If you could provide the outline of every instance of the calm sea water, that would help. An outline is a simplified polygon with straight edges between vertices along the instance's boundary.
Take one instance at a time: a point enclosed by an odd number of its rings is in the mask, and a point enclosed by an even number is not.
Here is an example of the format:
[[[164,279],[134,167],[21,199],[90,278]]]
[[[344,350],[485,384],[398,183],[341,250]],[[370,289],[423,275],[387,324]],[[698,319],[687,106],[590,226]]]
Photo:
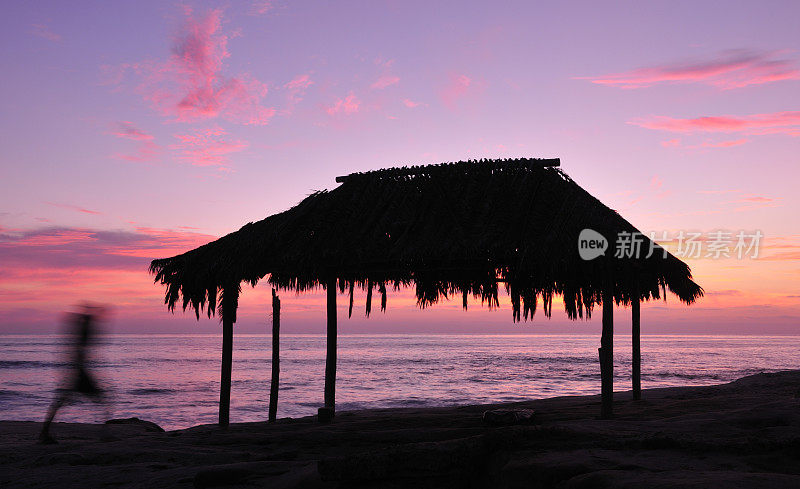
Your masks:
[[[337,410],[385,407],[433,406],[511,401],[552,396],[599,393],[598,335],[343,335],[339,337]],[[216,421],[218,397],[221,337],[200,335],[118,335],[104,337],[99,345],[95,371],[113,395],[113,416],[146,418],[170,430]],[[644,336],[643,341],[643,388],[721,383],[754,373],[800,368],[800,336]],[[42,420],[64,370],[64,337],[55,336],[0,336],[0,420]],[[315,414],[323,399],[325,340],[323,335],[284,335],[281,339],[281,380],[278,417],[295,417]],[[231,421],[236,422],[266,420],[270,373],[270,335],[236,335],[234,341]],[[615,339],[616,388],[620,390],[630,389],[630,337],[620,336]],[[82,402],[63,408],[56,421],[98,422],[103,414],[90,403]]]

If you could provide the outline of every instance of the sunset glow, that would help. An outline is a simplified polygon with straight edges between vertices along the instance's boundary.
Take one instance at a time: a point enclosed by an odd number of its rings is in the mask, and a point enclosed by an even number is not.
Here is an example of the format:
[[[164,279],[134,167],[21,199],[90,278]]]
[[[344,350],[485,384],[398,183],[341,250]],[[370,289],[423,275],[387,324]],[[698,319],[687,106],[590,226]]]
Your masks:
[[[621,15],[594,3],[540,5],[536,3],[392,2],[190,2],[186,4],[147,1],[124,4],[102,2],[77,8],[66,2],[19,3],[3,6],[1,61],[4,75],[0,106],[3,140],[0,209],[0,333],[56,332],[62,313],[83,299],[112,304],[115,332],[219,332],[219,320],[165,310],[161,285],[154,285],[147,268],[151,259],[180,254],[292,206],[315,190],[335,188],[335,176],[371,169],[478,158],[561,157],[562,167],[576,182],[645,233],[742,231],[764,233],[758,258],[686,258],[706,296],[690,307],[674,299],[642,305],[643,332],[800,334],[800,192],[800,40],[796,27],[800,6],[791,2],[752,12],[752,3],[637,5]],[[388,310],[365,319],[360,295],[351,321],[341,300],[340,332],[581,333],[599,331],[599,310],[590,321],[569,322],[556,301],[552,320],[538,314],[532,323],[513,324],[505,297],[497,310],[481,309],[479,301],[465,313],[458,299],[419,312],[412,291],[389,292]],[[286,333],[324,333],[324,293],[282,294]],[[270,291],[265,282],[252,289],[244,285],[236,330],[246,333],[266,333]],[[629,328],[622,309],[619,332]],[[677,243],[661,241],[672,252]]]

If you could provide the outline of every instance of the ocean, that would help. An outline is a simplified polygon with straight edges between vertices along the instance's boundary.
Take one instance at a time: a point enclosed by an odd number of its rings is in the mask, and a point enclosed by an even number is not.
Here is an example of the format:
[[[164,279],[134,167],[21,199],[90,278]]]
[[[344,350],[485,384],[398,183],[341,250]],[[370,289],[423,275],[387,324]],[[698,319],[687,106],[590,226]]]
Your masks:
[[[557,396],[599,393],[598,335],[340,335],[338,353],[337,410],[491,403]],[[166,429],[177,429],[217,421],[221,337],[209,335],[108,335],[99,342],[94,360],[94,372],[111,394],[113,417],[137,417],[157,423]],[[800,369],[800,336],[643,336],[642,340],[642,388],[717,384],[759,372]],[[53,335],[0,335],[0,420],[42,420],[66,367],[65,337]],[[315,414],[323,399],[326,338],[322,335],[286,335],[281,336],[281,376],[278,417],[297,417]],[[266,420],[270,377],[271,336],[241,334],[234,337],[231,422]],[[630,336],[615,337],[615,390],[630,390]],[[82,399],[60,410],[56,421],[101,422],[103,410]]]

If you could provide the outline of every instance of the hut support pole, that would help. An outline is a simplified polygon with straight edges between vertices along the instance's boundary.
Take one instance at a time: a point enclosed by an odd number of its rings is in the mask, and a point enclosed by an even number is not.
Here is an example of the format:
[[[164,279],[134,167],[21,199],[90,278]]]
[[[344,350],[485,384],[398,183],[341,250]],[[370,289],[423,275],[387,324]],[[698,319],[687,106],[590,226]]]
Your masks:
[[[609,286],[603,294],[602,306],[603,310],[602,315],[602,324],[601,347],[599,351],[601,372],[601,419],[610,419],[613,415],[613,373],[614,368],[613,361],[613,293]]]
[[[279,342],[280,320],[280,300],[276,293],[275,289],[272,289],[272,346],[271,377],[268,418],[268,422],[276,422],[279,381],[279,358]]]
[[[329,280],[326,286],[327,292],[327,347],[324,398],[324,405],[328,416],[332,417],[335,411],[335,392],[337,349],[337,319],[336,296],[336,279],[334,278]]]
[[[222,358],[221,367],[219,414],[219,426],[223,428],[227,428],[229,423],[232,361],[233,326],[236,321],[236,314],[238,306],[238,301],[239,289],[238,284],[225,287],[222,292],[221,309],[223,328]]]
[[[229,425],[230,398],[231,386],[232,358],[233,321],[226,309],[223,315],[223,332],[222,357],[220,387],[219,418],[219,426],[224,428]]]
[[[641,359],[640,336],[640,302],[637,290],[637,296],[633,298],[631,307],[632,315],[632,391],[633,399],[637,400],[641,399]]]

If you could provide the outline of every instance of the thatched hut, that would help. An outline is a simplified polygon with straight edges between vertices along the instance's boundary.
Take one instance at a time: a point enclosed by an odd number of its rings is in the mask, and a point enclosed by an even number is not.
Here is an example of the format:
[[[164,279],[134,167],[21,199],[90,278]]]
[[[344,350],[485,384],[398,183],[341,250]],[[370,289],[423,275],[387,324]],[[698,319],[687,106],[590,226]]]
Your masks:
[[[594,198],[558,168],[559,159],[510,159],[473,161],[378,170],[336,178],[341,185],[332,190],[313,193],[297,205],[176,257],[154,260],[150,267],[156,282],[166,285],[165,304],[173,311],[177,303],[210,317],[219,312],[223,325],[223,353],[220,404],[220,425],[228,422],[233,327],[242,281],[254,285],[264,277],[276,288],[299,291],[321,287],[328,291],[328,342],[324,406],[333,413],[336,360],[336,291],[349,295],[349,310],[352,315],[354,288],[366,290],[366,311],[369,315],[373,291],[380,295],[381,309],[386,309],[387,289],[414,286],[420,308],[457,295],[466,310],[470,296],[491,307],[499,305],[498,294],[501,287],[510,297],[513,321],[532,318],[539,304],[549,318],[554,296],[561,296],[567,315],[573,319],[589,317],[595,305],[603,304],[603,329],[600,352],[604,416],[611,416],[613,357],[613,303],[634,305],[634,348],[638,347],[638,301],[665,297],[667,289],[688,305],[702,295],[702,289],[693,281],[687,265],[644,237],[641,256],[614,257],[613,244],[620,233],[639,233],[629,222]],[[603,235],[613,247],[604,256],[584,261],[578,254],[578,236],[586,228]]]

